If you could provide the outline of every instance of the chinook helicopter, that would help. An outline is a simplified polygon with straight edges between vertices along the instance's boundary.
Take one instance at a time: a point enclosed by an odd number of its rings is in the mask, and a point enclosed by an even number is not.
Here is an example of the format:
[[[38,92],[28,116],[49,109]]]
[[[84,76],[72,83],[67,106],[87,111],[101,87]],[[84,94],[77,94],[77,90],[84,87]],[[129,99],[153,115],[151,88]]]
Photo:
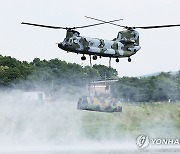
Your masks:
[[[23,22],[20,24],[24,24],[34,26],[56,29],[62,29],[67,30],[66,36],[63,42],[57,44],[59,48],[68,52],[73,52],[78,54],[82,54],[81,60],[86,60],[85,54],[90,56],[90,65],[91,63],[91,55],[93,59],[93,60],[97,60],[97,56],[102,57],[109,57],[109,67],[111,64],[111,58],[116,58],[116,62],[119,62],[119,58],[127,57],[128,58],[128,62],[131,62],[131,56],[137,53],[141,48],[139,45],[139,33],[135,30],[138,29],[147,29],[158,28],[171,27],[180,26],[180,24],[172,25],[147,26],[140,26],[134,27],[124,26],[117,24],[113,23],[117,21],[123,20],[123,19],[108,21],[100,20],[95,18],[84,16],[87,18],[99,21],[99,23],[94,24],[90,25],[75,27],[65,27],[49,26],[45,25],[37,24]],[[99,25],[103,25],[101,24],[109,24],[121,27],[125,29],[125,30],[118,32],[118,33],[117,37],[112,40],[107,40],[95,38],[80,36],[80,33],[75,29],[78,29],[90,27]]]

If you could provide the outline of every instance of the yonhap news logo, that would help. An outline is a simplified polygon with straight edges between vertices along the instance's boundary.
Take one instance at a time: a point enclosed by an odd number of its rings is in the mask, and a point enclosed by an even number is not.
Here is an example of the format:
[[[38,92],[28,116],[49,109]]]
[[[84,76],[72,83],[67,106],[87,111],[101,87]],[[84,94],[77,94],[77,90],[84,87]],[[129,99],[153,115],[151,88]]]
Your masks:
[[[176,138],[150,138],[149,135],[139,135],[136,139],[136,145],[137,145],[139,149],[143,149],[149,146],[149,144],[154,145],[180,145],[180,139]]]
[[[149,144],[150,143],[149,136],[147,135],[139,135],[136,140],[136,142],[137,146],[141,149],[146,148]]]

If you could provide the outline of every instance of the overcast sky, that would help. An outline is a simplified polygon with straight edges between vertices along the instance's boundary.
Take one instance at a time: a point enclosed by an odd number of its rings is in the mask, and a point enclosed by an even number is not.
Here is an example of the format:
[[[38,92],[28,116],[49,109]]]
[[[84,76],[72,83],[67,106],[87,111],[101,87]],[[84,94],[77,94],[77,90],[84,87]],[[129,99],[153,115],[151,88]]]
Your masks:
[[[0,0],[0,54],[14,57],[20,60],[32,61],[36,57],[48,60],[54,58],[67,61],[67,62],[78,63],[84,66],[89,64],[89,60],[88,56],[85,62],[80,60],[81,55],[79,55],[72,53],[68,53],[58,48],[56,43],[62,42],[65,36],[66,32],[65,30],[58,30],[29,26],[20,24],[22,21],[42,24],[69,27],[92,24],[97,22],[84,17],[85,15],[105,20],[112,20],[122,18],[125,20],[118,22],[118,24],[133,26],[161,25],[166,24],[180,24],[180,0],[99,0]],[[119,63],[115,63],[115,59],[112,59],[112,67],[118,70],[119,76],[137,76],[162,71],[175,71],[180,70],[180,27],[175,27],[173,28],[169,28],[145,30],[138,30],[140,34],[140,42],[141,50],[136,53],[132,58],[132,62],[128,63],[127,58],[122,58]],[[111,40],[117,36],[118,31],[123,30],[119,27],[107,24],[99,26],[82,29],[78,29],[82,36],[86,36]],[[94,64],[103,64],[108,66],[108,58],[102,58],[92,62]]]

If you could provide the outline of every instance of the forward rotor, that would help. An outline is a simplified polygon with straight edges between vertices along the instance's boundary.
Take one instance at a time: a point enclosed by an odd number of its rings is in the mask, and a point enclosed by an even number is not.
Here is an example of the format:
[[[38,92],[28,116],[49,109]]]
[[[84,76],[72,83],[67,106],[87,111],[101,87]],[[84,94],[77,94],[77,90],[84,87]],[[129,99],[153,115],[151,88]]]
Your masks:
[[[54,26],[46,25],[31,23],[24,22],[20,23],[23,24],[28,25],[41,27],[54,29],[58,29],[73,30],[83,28],[85,28],[95,26],[104,24],[109,23],[109,24],[117,21],[124,20],[122,19],[115,19],[117,20],[105,21],[95,24],[87,25],[83,26],[71,27],[62,27]]]

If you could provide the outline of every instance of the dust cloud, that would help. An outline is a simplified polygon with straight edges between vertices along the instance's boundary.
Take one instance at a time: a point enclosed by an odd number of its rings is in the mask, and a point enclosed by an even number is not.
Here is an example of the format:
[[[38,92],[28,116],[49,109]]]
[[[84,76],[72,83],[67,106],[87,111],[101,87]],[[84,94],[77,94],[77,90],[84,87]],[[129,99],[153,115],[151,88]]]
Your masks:
[[[76,153],[120,153],[129,153],[133,152],[140,153],[144,152],[151,153],[152,151],[147,150],[143,151],[139,151],[135,143],[136,137],[142,132],[138,130],[134,131],[131,127],[131,122],[125,120],[129,117],[123,117],[130,113],[102,113],[86,111],[77,110],[77,100],[71,101],[54,101],[46,99],[42,101],[37,100],[37,98],[33,99],[28,98],[26,92],[14,90],[0,91],[0,153],[5,152],[18,152],[47,153],[49,154],[58,152],[69,153],[69,152]],[[144,130],[143,132],[151,131],[149,130]],[[171,151],[166,150],[166,152],[171,153]],[[143,122],[139,122],[143,126]],[[177,150],[171,149],[176,152]]]

